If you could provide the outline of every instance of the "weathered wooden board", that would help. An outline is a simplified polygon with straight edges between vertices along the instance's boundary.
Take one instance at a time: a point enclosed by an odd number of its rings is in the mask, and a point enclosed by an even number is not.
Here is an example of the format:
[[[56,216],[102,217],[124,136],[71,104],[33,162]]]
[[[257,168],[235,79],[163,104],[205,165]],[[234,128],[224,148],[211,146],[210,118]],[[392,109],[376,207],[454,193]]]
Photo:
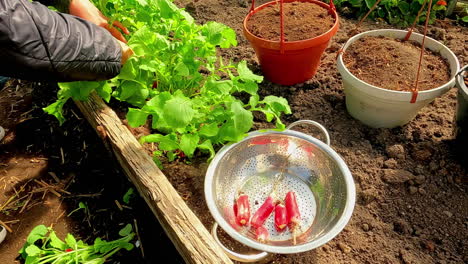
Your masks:
[[[114,111],[105,104],[100,97],[93,93],[87,102],[75,101],[75,102],[88,121],[104,141],[112,150],[125,172],[153,212],[181,255],[187,263],[233,263],[224,253],[201,222],[189,208],[168,180],[124,124],[120,120]]]

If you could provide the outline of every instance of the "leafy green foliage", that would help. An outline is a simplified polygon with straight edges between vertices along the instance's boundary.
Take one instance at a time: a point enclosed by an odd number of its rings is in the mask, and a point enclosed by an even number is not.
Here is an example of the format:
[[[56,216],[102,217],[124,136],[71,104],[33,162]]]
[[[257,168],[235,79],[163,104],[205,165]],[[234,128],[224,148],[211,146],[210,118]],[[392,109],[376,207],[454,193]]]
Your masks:
[[[462,23],[467,23],[468,25],[468,3],[459,1],[455,3],[452,2],[448,4],[453,7],[453,15],[457,20],[458,21]]]
[[[124,193],[123,199],[122,199],[124,203],[128,204],[130,203],[130,199],[134,196],[135,196],[135,190],[133,188],[129,188],[125,194]]]
[[[87,206],[84,202],[79,202],[79,207],[70,212],[67,216],[69,217],[70,216],[74,213],[80,210],[84,210],[87,214],[89,210]]]
[[[95,3],[106,16],[122,22],[132,33],[128,43],[135,53],[124,66],[120,74],[108,82],[80,82],[60,85],[59,100],[45,109],[48,113],[53,114],[62,122],[64,121],[61,110],[65,101],[71,98],[83,100],[94,90],[105,99],[113,98],[130,103],[127,119],[130,126],[137,127],[151,120],[152,127],[157,133],[140,139],[141,143],[157,143],[159,150],[155,152],[156,157],[165,153],[171,161],[180,156],[192,157],[197,150],[208,153],[211,158],[214,154],[214,145],[241,140],[253,125],[253,111],[263,112],[269,122],[275,121],[278,129],[285,128],[280,119],[281,115],[291,113],[288,103],[284,98],[269,96],[262,101],[257,93],[259,83],[263,81],[263,77],[255,74],[248,68],[245,60],[238,63],[228,62],[217,55],[217,47],[228,48],[237,45],[235,32],[231,28],[216,22],[210,22],[199,26],[188,13],[178,8],[169,0],[96,0]],[[234,95],[249,95],[249,103],[244,103]]]
[[[402,26],[407,26],[412,24],[416,17],[418,12],[420,9],[424,0],[382,0],[377,7],[369,16],[370,18],[379,19],[383,19],[391,24]],[[357,18],[360,18],[366,14],[375,3],[378,0],[335,0],[334,3],[339,10],[346,10]],[[440,1],[434,0],[429,22],[432,23],[435,21],[437,15],[443,15],[446,9],[446,5],[445,1]],[[418,23],[423,23],[426,19],[426,11],[423,11],[419,19]]]
[[[95,240],[93,245],[89,245],[80,240],[78,242],[73,235],[67,234],[63,242],[52,229],[42,225],[36,226],[29,234],[26,242],[23,247],[19,252],[20,256],[24,259],[26,264],[64,263],[75,264],[96,264],[106,262],[110,257],[121,249],[132,250],[134,246],[130,242],[133,238],[132,226],[129,224],[119,231],[121,238],[113,241],[106,241],[99,238]]]

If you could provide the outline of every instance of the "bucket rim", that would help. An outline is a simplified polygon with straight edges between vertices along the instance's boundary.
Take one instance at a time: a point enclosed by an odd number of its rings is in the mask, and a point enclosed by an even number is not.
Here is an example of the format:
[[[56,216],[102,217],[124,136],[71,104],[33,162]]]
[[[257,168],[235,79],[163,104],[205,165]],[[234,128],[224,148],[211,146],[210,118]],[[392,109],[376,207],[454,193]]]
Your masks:
[[[396,37],[385,35],[389,33],[402,33],[406,34],[407,30],[389,29],[377,29],[360,33],[348,39],[343,46],[342,51],[338,55],[337,62],[340,73],[344,78],[342,70],[355,82],[359,82],[369,88],[374,89],[383,93],[387,93],[391,96],[393,95],[404,96],[405,100],[400,100],[393,98],[397,101],[411,101],[405,97],[412,98],[412,91],[398,91],[382,88],[368,83],[360,79],[350,72],[343,61],[343,54],[349,46],[359,39],[368,35],[377,36],[384,36],[396,38]],[[446,58],[450,67],[455,63],[455,71],[451,72],[451,76],[449,80],[441,86],[422,91],[418,91],[418,95],[417,102],[435,98],[437,96],[431,96],[435,94],[439,95],[447,91],[455,85],[456,74],[460,68],[460,65],[457,56],[446,46],[442,43],[430,37],[426,36],[426,40],[433,42],[441,47],[439,51],[445,50],[448,54],[452,61],[448,58]],[[423,35],[418,33],[413,32],[412,36],[424,37]],[[426,41],[425,48],[428,48],[429,42]],[[373,35],[376,33],[382,33],[379,35]],[[411,37],[410,40],[414,40]],[[417,42],[421,41],[416,40]]]
[[[468,97],[468,88],[465,83],[464,80],[464,75],[467,75],[466,77],[468,78],[468,65],[464,65],[466,66],[462,67],[462,71],[457,74],[456,79],[457,84],[460,89],[463,94],[464,92],[465,97]]]
[[[303,46],[305,44],[309,42],[314,43],[320,44],[329,41],[335,35],[338,30],[339,24],[339,17],[337,11],[334,9],[331,10],[333,11],[332,15],[335,19],[333,26],[328,30],[320,35],[310,38],[304,40],[292,41],[285,41],[284,46],[285,50],[294,50],[308,48]],[[263,43],[259,45],[270,47],[268,48],[272,49],[280,49],[280,41],[274,41],[259,37],[250,32],[247,27],[247,22],[252,15],[268,6],[276,3],[276,1],[271,1],[261,5],[257,7],[252,11],[248,13],[244,19],[243,24],[243,28],[244,34],[248,40],[258,43]],[[283,0],[287,3],[294,2],[308,2],[327,8],[330,6],[325,3],[317,0]]]

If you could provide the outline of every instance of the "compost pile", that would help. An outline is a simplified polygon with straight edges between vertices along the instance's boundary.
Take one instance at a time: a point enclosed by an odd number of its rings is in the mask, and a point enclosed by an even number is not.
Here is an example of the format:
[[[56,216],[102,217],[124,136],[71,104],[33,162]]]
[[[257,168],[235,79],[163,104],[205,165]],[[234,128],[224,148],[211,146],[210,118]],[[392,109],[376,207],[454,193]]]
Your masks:
[[[333,147],[343,158],[353,174],[357,190],[357,204],[349,224],[336,238],[318,249],[295,255],[275,255],[268,263],[462,263],[468,261],[467,231],[468,226],[467,169],[459,160],[453,133],[455,126],[456,89],[451,90],[426,107],[407,125],[392,129],[372,129],[355,120],[347,113],[341,80],[336,68],[336,54],[356,24],[354,20],[340,19],[340,30],[323,56],[321,65],[316,76],[305,83],[292,86],[281,86],[265,81],[259,85],[259,96],[275,95],[286,97],[294,114],[285,116],[282,121],[288,124],[299,119],[310,119],[322,123],[330,132]],[[69,190],[73,194],[63,201],[44,204],[22,214],[0,214],[3,220],[20,222],[11,225],[16,236],[0,247],[0,263],[12,263],[29,230],[36,224],[49,224],[59,219],[59,233],[73,232],[88,242],[97,236],[109,237],[125,223],[138,221],[142,243],[146,248],[144,259],[140,248],[120,254],[113,259],[114,263],[154,263],[161,260],[163,255],[178,264],[182,261],[140,197],[134,197],[127,208],[119,210],[113,201],[120,200],[130,186],[108,151],[72,104],[66,106],[65,116],[68,120],[61,128],[53,117],[46,117],[40,108],[49,104],[55,95],[45,83],[35,88],[38,92],[33,98],[33,111],[14,105],[17,111],[5,117],[22,123],[7,138],[7,144],[1,145],[0,174],[5,183],[16,186],[24,184],[18,176],[26,168],[35,167],[41,177],[48,179],[47,172],[52,171],[61,179],[73,178]],[[179,1],[179,5],[185,8],[198,22],[217,21],[234,28],[238,36],[239,46],[221,51],[222,55],[234,61],[247,60],[248,65],[257,75],[261,72],[253,50],[242,36],[242,22],[248,10],[248,2],[236,0],[206,0],[202,1]],[[205,204],[203,185],[207,165],[205,156],[196,156],[189,161],[181,156],[171,163],[164,163],[164,173],[208,229],[214,221]],[[457,55],[461,65],[468,63],[468,30],[450,21],[441,21],[429,27],[429,36],[443,42]],[[20,100],[12,95],[17,84],[0,94],[0,113],[10,111],[13,100]],[[261,115],[254,115],[254,129],[273,128]],[[224,235],[221,240],[231,248],[243,252],[250,251]],[[67,218],[68,213],[77,207],[80,200],[89,206],[90,216],[80,211]],[[385,24],[363,23],[362,30],[391,27]],[[139,136],[150,133],[148,127],[133,129],[134,134]],[[44,170],[43,161],[35,163],[37,157],[46,157],[51,164]],[[14,191],[1,195],[2,204]],[[318,135],[317,130],[303,129],[305,133]],[[65,166],[61,161],[61,151],[66,161]],[[28,95],[23,103],[30,104]]]

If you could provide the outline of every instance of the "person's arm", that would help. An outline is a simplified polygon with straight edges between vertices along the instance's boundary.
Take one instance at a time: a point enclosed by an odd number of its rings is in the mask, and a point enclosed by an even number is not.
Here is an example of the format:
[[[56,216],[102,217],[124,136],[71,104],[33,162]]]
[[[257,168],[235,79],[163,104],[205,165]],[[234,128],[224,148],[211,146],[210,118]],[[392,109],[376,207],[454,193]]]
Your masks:
[[[120,72],[122,61],[122,45],[105,29],[85,20],[73,16],[52,11],[42,4],[35,2],[31,3],[27,0],[0,0],[0,75],[23,79],[38,80],[68,81],[83,80],[100,80],[112,78]]]
[[[56,8],[59,12],[65,13],[69,13],[69,9],[71,0],[33,0],[47,6],[52,6]]]
[[[127,42],[123,35],[117,28],[120,28],[125,34],[129,34],[127,28],[122,25],[119,21],[115,21],[111,24],[109,23],[109,19],[102,14],[90,0],[35,0],[41,3],[48,6],[54,6],[59,12],[66,13],[79,17],[95,24],[106,29],[117,39],[125,43]]]

